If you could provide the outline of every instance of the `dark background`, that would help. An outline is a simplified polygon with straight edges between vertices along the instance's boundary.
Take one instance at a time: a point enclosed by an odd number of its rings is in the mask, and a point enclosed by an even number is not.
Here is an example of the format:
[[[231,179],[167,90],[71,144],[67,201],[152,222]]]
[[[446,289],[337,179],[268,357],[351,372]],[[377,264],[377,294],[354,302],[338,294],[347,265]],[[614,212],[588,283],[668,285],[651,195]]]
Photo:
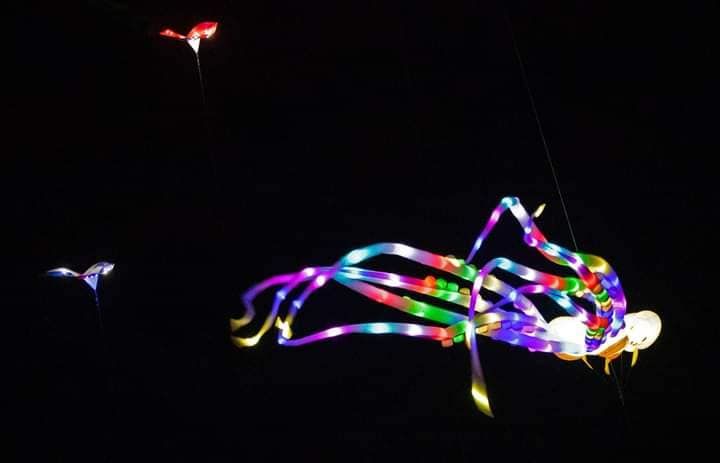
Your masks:
[[[716,110],[717,8],[709,4],[632,6],[602,2],[397,1],[134,2],[97,0],[15,8],[4,38],[10,59],[6,63],[5,212],[7,270],[8,376],[18,388],[8,399],[17,460],[88,461],[240,461],[254,451],[272,457],[388,459],[390,452],[425,461],[434,449],[442,460],[499,457],[527,451],[536,460],[550,459],[560,447],[575,455],[609,455],[627,448],[698,450],[714,427],[697,423],[715,413],[711,386],[718,318],[712,285],[717,223],[715,197]],[[544,201],[549,205],[538,223],[552,242],[573,246],[513,47],[511,29],[515,35],[580,249],[605,257],[620,275],[632,311],[650,307],[663,317],[663,333],[631,372],[627,356],[615,365],[624,405],[614,381],[599,370],[481,339],[481,355],[496,419],[478,413],[470,398],[468,352],[460,345],[447,350],[434,343],[391,336],[353,336],[295,349],[275,345],[272,332],[254,349],[240,350],[229,343],[228,317],[241,315],[239,294],[265,277],[314,265],[327,265],[352,248],[380,241],[402,242],[434,252],[464,257],[499,199],[514,194],[531,210]],[[331,283],[309,301],[295,330],[306,333],[347,321],[408,320]],[[90,292],[82,283],[43,278],[42,271],[59,266],[82,270],[102,259],[117,265],[99,287],[105,331],[101,336]],[[204,110],[193,55],[188,46],[156,35],[167,26],[183,33],[202,19],[220,21],[217,34],[200,46],[207,104]],[[478,257],[481,262],[502,254],[543,265],[522,243],[520,228],[506,218]],[[396,259],[378,259],[373,268],[402,269]]]

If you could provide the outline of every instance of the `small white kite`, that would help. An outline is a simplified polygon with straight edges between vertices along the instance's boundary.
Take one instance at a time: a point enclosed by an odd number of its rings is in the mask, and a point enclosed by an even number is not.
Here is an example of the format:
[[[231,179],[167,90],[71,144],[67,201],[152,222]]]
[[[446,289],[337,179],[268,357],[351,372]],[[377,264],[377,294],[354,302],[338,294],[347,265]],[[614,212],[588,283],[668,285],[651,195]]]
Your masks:
[[[46,273],[48,276],[57,277],[74,278],[79,279],[86,283],[92,290],[95,299],[95,303],[98,310],[98,315],[100,315],[100,310],[97,286],[99,277],[106,275],[112,271],[115,264],[103,261],[102,261],[91,266],[84,273],[79,273],[64,267],[55,268],[47,271]]]

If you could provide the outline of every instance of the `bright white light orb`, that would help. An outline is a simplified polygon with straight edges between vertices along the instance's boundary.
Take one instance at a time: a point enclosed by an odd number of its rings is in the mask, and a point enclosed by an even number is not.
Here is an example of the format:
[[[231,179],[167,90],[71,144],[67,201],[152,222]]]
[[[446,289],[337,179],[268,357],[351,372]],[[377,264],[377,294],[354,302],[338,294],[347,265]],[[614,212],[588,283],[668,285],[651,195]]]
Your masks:
[[[557,340],[577,344],[584,347],[585,340],[586,326],[577,318],[566,316],[561,316],[549,321],[549,327],[550,331]]]
[[[644,349],[652,345],[659,336],[662,328],[662,323],[660,317],[654,312],[648,310],[644,310],[639,312],[625,314],[625,320],[626,326],[624,331],[628,339],[628,343],[624,350],[631,351],[638,349]]]

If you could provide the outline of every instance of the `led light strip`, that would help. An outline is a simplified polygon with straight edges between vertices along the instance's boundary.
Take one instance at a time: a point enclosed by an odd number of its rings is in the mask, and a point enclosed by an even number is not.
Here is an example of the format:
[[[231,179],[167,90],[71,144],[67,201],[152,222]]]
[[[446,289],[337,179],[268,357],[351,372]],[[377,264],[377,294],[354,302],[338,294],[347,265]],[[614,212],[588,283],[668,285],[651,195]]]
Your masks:
[[[245,312],[241,318],[231,319],[232,340],[239,347],[254,346],[271,327],[278,327],[278,343],[287,346],[297,346],[350,334],[396,334],[439,341],[445,347],[464,341],[470,351],[472,380],[471,395],[480,411],[493,416],[478,352],[477,335],[482,335],[533,351],[554,353],[565,360],[584,359],[586,355],[599,355],[610,361],[623,350],[633,350],[635,359],[637,349],[646,348],[659,335],[660,323],[655,313],[640,312],[637,325],[653,336],[652,340],[625,331],[626,300],[618,277],[605,260],[597,256],[574,252],[549,242],[534,223],[545,205],[530,216],[515,197],[505,197],[496,207],[465,260],[436,254],[399,243],[379,243],[353,250],[328,267],[308,267],[299,272],[271,277],[250,288],[243,296]],[[308,298],[331,279],[366,297],[408,314],[442,326],[407,323],[377,322],[336,326],[298,338],[293,338],[292,325]],[[559,276],[538,271],[503,257],[490,260],[478,270],[471,262],[503,214],[509,210],[522,226],[524,243],[538,251],[552,263],[570,268],[577,276]],[[421,278],[356,267],[361,263],[381,255],[395,255],[445,273],[448,278],[429,276]],[[278,286],[270,312],[254,335],[243,337],[233,334],[251,322],[256,314],[252,301],[265,290]],[[528,295],[543,295],[563,309],[570,316],[559,317],[548,324]],[[515,288],[491,273],[500,270],[532,283]],[[414,293],[466,310],[461,313],[413,298],[403,293]],[[290,302],[283,319],[280,315],[282,307],[292,292],[298,293]],[[495,295],[496,302],[482,298],[481,289]],[[461,287],[452,278],[471,283],[471,288]],[[585,301],[595,309],[593,313],[585,309],[579,301]],[[578,338],[578,327],[585,333]]]

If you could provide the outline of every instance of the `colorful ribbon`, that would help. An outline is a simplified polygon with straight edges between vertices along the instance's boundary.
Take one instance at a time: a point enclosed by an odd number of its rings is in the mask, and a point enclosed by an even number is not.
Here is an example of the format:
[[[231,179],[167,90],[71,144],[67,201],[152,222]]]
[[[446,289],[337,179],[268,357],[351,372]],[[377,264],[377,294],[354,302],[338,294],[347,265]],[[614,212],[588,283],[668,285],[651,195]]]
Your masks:
[[[446,347],[464,340],[470,351],[472,379],[471,394],[478,408],[488,416],[492,414],[479,356],[476,335],[482,335],[533,351],[554,353],[565,360],[584,359],[586,355],[599,355],[611,360],[625,350],[636,351],[650,345],[661,331],[659,317],[650,311],[641,312],[634,319],[632,336],[625,327],[626,299],[617,275],[604,259],[593,255],[575,252],[549,242],[533,221],[543,211],[543,204],[531,217],[515,197],[506,197],[501,200],[465,260],[436,254],[399,243],[380,243],[353,250],[328,267],[308,267],[299,272],[271,277],[250,288],[243,296],[245,312],[241,318],[231,319],[232,340],[239,347],[254,346],[273,325],[278,328],[278,343],[287,346],[298,346],[352,333],[375,334],[397,334],[440,341]],[[298,338],[293,338],[292,324],[308,298],[331,279],[370,299],[441,326],[421,324],[376,322],[337,326]],[[522,227],[524,242],[553,263],[571,269],[575,275],[561,276],[541,272],[503,257],[492,259],[479,269],[471,262],[504,212],[509,210]],[[432,276],[421,278],[361,268],[356,266],[379,255],[396,255],[447,274],[448,279]],[[268,288],[279,286],[269,313],[256,333],[250,336],[234,335],[238,330],[251,322],[255,315],[253,299]],[[543,295],[566,312],[569,317],[558,317],[549,324],[528,296]],[[527,281],[527,285],[513,287],[492,273],[506,272]],[[437,299],[437,305],[394,292],[392,288]],[[296,294],[281,317],[280,312],[292,292]],[[463,314],[450,309],[453,305],[465,309]],[[482,290],[493,297],[483,298]],[[585,333],[578,337],[578,329]],[[470,287],[461,287],[463,281]]]

